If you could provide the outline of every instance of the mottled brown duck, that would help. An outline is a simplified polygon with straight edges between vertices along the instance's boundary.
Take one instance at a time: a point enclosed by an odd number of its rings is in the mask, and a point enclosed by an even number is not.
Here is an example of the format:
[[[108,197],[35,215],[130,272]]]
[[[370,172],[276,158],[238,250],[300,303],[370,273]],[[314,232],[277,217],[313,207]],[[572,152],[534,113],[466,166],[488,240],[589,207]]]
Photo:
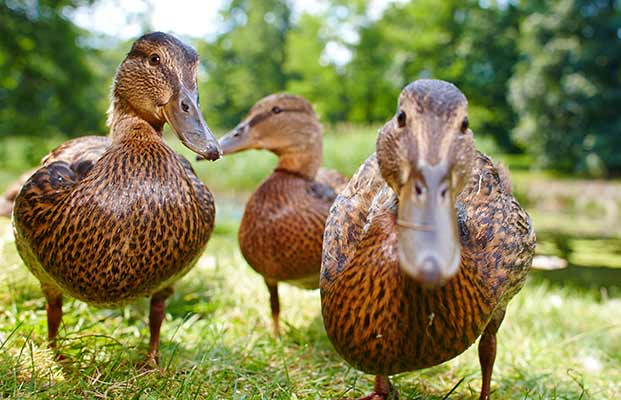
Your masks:
[[[152,32],[137,40],[118,69],[114,83],[108,121],[110,137],[83,137],[64,143],[45,158],[41,166],[26,182],[15,200],[13,218],[17,248],[26,265],[39,281],[47,301],[48,333],[51,347],[55,347],[57,333],[61,322],[63,294],[102,307],[115,307],[150,295],[150,348],[147,360],[157,362],[160,329],[165,310],[165,300],[173,291],[173,284],[191,268],[203,251],[213,229],[215,211],[213,196],[196,176],[188,162],[163,142],[162,133],[163,125],[168,122],[185,145],[204,158],[214,160],[220,157],[219,145],[205,123],[199,109],[196,76],[198,57],[194,50],[170,35]]]
[[[278,282],[284,282],[308,289],[318,288],[319,282],[319,273],[321,265],[321,247],[324,228],[329,209],[339,190],[346,183],[346,179],[335,171],[320,168],[322,160],[322,130],[311,104],[301,97],[284,94],[276,94],[264,98],[257,102],[238,126],[219,141],[225,155],[249,149],[266,149],[278,155],[278,164],[273,173],[263,181],[247,202],[239,230],[238,238],[241,251],[248,264],[263,277],[269,290],[274,332],[279,335],[279,309]]]
[[[335,201],[326,224],[324,240],[321,279],[322,312],[328,336],[341,356],[353,366],[377,377],[374,392],[363,399],[398,398],[388,379],[388,375],[431,367],[451,359],[462,353],[480,336],[479,355],[482,372],[481,400],[489,398],[491,377],[496,350],[496,333],[503,319],[508,302],[522,287],[531,263],[535,246],[535,235],[529,217],[512,195],[507,177],[489,158],[476,150],[472,132],[468,126],[466,97],[451,83],[434,80],[419,80],[407,86],[400,95],[397,114],[379,132],[375,153],[368,158]]]

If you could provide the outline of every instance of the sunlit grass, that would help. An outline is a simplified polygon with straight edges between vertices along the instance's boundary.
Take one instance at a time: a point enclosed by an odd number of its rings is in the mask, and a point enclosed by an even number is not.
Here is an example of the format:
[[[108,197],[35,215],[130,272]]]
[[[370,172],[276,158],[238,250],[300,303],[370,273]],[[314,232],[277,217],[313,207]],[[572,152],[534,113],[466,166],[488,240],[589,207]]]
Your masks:
[[[372,378],[349,367],[334,351],[323,329],[318,292],[301,290],[283,285],[282,292],[284,334],[280,342],[272,338],[266,291],[261,278],[246,265],[237,248],[233,221],[227,224],[214,236],[199,263],[180,283],[167,308],[167,317],[162,329],[161,371],[146,373],[134,366],[146,352],[148,339],[147,300],[118,310],[97,309],[78,301],[66,299],[60,349],[68,360],[58,364],[47,349],[45,306],[36,281],[21,263],[16,253],[8,221],[0,218],[0,398],[4,398],[243,399],[324,399],[363,395],[372,388]],[[602,298],[599,291],[562,288],[536,276],[513,301],[499,334],[498,353],[493,380],[494,399],[613,399],[621,390],[621,324],[616,317],[621,303],[619,298]],[[475,345],[461,356],[440,366],[426,370],[398,375],[394,380],[404,399],[440,399],[464,378],[451,398],[476,398],[481,383]]]

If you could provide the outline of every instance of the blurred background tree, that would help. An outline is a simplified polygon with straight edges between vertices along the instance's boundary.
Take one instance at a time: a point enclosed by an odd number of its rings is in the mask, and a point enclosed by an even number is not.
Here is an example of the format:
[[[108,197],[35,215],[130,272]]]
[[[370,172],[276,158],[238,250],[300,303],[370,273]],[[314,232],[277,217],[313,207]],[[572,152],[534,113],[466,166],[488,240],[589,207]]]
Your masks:
[[[271,93],[282,91],[286,88],[287,78],[285,71],[285,50],[287,36],[291,28],[291,10],[287,1],[277,0],[231,0],[222,12],[226,24],[224,32],[212,42],[203,42],[198,46],[199,53],[207,71],[207,79],[202,88],[202,102],[210,116],[210,123],[217,126],[230,127],[237,123],[259,98]]]
[[[346,120],[347,110],[348,99],[345,95],[346,91],[344,85],[342,73],[334,62],[325,57],[325,51],[328,44],[333,38],[333,34],[328,28],[323,16],[304,13],[300,18],[296,26],[289,34],[287,38],[285,70],[288,75],[286,91],[303,96],[314,104],[316,111],[324,121],[333,123]]]
[[[515,130],[515,138],[545,166],[567,171],[575,170],[595,175],[621,173],[621,6],[619,1],[607,0],[560,0],[543,2],[538,9],[525,17],[521,24],[521,35],[518,41],[521,52],[520,61],[516,66],[511,83],[511,102],[519,116],[519,123]]]
[[[84,44],[83,38],[88,35],[77,28],[66,15],[65,11],[87,2],[64,0],[14,1],[0,2],[0,136],[9,134],[43,136],[53,134],[81,135],[89,132],[102,130],[101,109],[95,105],[100,103],[100,90],[93,88],[98,85],[94,72],[88,63],[88,58],[96,52]]]
[[[450,0],[384,1],[379,11],[374,0],[317,0],[310,9],[299,10],[300,0],[225,0],[221,3],[219,27],[212,36],[184,38],[194,43],[201,55],[202,65],[199,86],[207,119],[214,128],[228,129],[238,122],[257,99],[274,92],[287,91],[306,96],[314,105],[323,122],[379,126],[395,112],[397,94],[405,84],[423,76],[451,80],[469,96],[472,127],[479,137],[493,139],[501,151],[526,153],[542,167],[592,175],[621,174],[621,2],[612,0],[554,0],[538,1]],[[71,16],[75,7],[94,7],[99,1],[59,0],[3,0],[0,4],[0,136],[61,134],[71,136],[93,132],[104,133],[105,107],[114,69],[127,50],[128,42],[79,29]],[[147,3],[142,30],[153,29],[148,17],[158,1]]]

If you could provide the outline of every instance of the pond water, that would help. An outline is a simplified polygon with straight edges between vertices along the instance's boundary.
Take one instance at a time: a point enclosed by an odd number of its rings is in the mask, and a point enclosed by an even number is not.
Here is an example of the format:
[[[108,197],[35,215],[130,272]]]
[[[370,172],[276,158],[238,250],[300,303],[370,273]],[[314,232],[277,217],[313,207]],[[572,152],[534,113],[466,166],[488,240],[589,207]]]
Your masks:
[[[568,262],[567,268],[549,271],[541,270],[532,270],[531,274],[534,279],[543,279],[556,286],[568,286],[576,289],[590,291],[599,291],[602,297],[621,297],[621,238],[616,237],[588,236],[583,235],[578,236],[560,232],[541,231],[537,233],[538,240],[537,247],[537,254],[561,257]]]

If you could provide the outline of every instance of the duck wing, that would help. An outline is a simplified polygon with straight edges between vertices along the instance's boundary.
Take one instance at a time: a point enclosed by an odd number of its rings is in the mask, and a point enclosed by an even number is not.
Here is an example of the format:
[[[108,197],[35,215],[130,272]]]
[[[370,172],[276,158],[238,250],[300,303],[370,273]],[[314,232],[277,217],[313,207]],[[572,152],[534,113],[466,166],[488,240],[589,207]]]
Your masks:
[[[457,210],[463,255],[462,261],[467,260],[466,264],[482,268],[479,275],[482,279],[480,286],[489,291],[488,299],[497,299],[498,303],[506,302],[521,288],[531,264],[536,242],[536,236],[530,217],[513,196],[506,168],[494,164],[491,159],[482,153],[478,153],[472,178],[457,198]]]
[[[88,136],[67,141],[62,144],[53,150],[41,160],[41,165],[44,167],[56,161],[62,161],[69,165],[78,175],[83,176],[99,158],[110,144],[110,139],[102,136]],[[38,171],[40,167],[29,170],[21,175],[4,193],[0,199],[0,216],[4,216],[8,217],[11,215],[14,201],[24,184]]]
[[[42,166],[36,170],[26,181],[21,188],[15,204],[16,210],[19,204],[18,217],[26,213],[34,212],[37,205],[43,206],[55,204],[58,197],[63,195],[67,190],[85,177],[108,147],[111,142],[109,138],[101,136],[88,136],[67,141],[52,151],[42,159]]]
[[[384,208],[393,197],[381,175],[375,153],[373,153],[362,165],[349,182],[342,190],[332,206],[326,222],[326,227],[324,232],[323,245],[321,279],[321,290],[326,290],[335,277],[345,269],[355,254],[358,244],[362,238],[371,218],[379,208]]]
[[[335,170],[324,168],[320,168],[315,177],[316,181],[329,186],[337,193],[335,194],[340,194],[347,184],[348,180],[345,176]]]
[[[57,147],[42,159],[42,165],[46,166],[54,162],[59,161],[65,162],[76,169],[81,164],[84,168],[84,163],[94,164],[111,144],[111,138],[104,136],[86,136],[67,141]]]
[[[20,205],[19,214],[33,212],[37,204],[43,205],[56,203],[55,199],[60,196],[76,183],[84,178],[111,143],[109,138],[101,136],[88,136],[67,141],[52,151],[42,159],[42,166],[36,170],[24,183],[19,191],[20,195],[15,206]]]
[[[54,224],[49,222],[50,213],[55,210],[57,205],[70,194],[76,184],[85,177],[110,144],[110,138],[96,136],[90,136],[71,140],[64,143],[55,149],[43,158],[41,167],[36,170],[26,181],[20,189],[13,206],[13,224],[17,248],[25,262],[40,280],[44,275],[39,259],[32,250],[31,241],[34,237],[40,237],[45,236]],[[60,217],[60,213],[54,213],[52,220]]]

